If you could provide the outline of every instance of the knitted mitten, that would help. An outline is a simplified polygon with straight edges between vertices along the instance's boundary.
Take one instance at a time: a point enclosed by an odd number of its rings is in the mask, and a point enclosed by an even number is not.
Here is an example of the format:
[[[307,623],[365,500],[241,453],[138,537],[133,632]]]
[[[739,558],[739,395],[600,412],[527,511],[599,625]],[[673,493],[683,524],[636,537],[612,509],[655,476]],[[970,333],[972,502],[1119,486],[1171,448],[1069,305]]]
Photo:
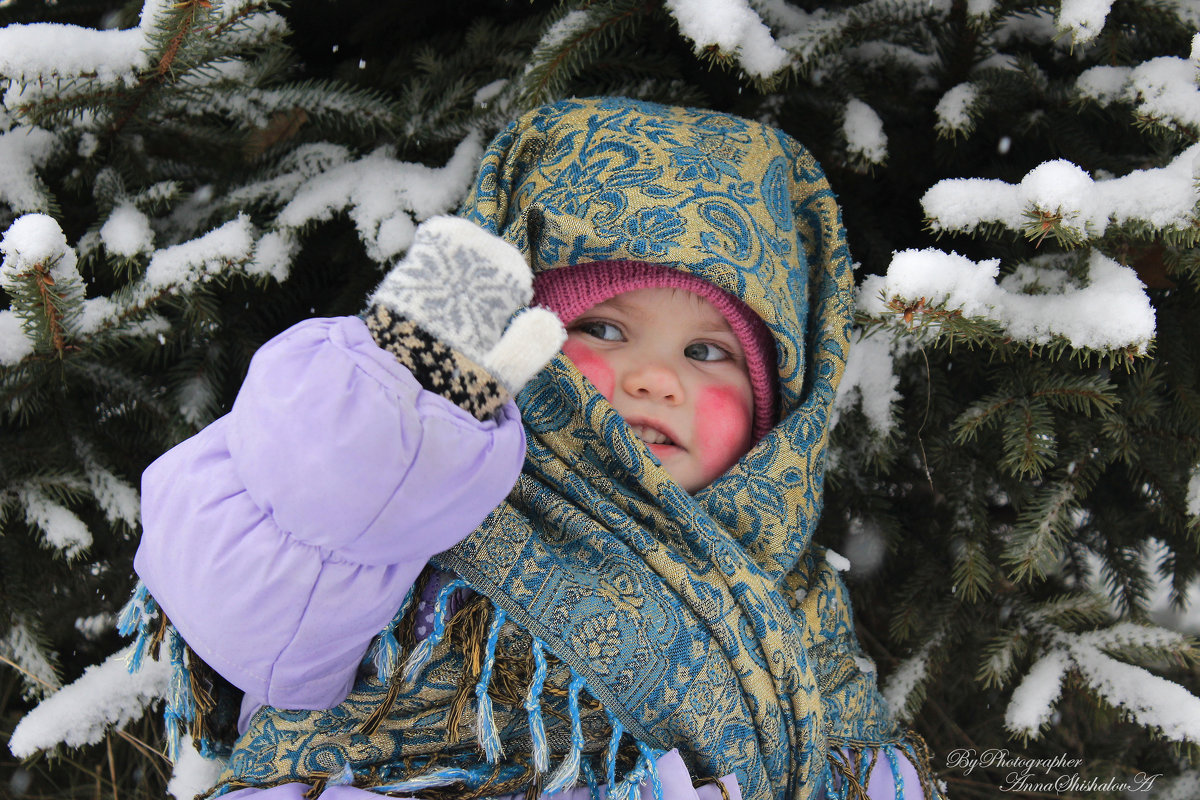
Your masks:
[[[521,253],[511,245],[463,218],[440,216],[420,224],[406,257],[394,266],[370,298],[366,321],[377,343],[395,355],[427,390],[445,397],[481,420],[491,416],[556,354],[567,336],[561,323],[553,313],[541,308],[528,309],[509,321],[532,297],[532,274]]]

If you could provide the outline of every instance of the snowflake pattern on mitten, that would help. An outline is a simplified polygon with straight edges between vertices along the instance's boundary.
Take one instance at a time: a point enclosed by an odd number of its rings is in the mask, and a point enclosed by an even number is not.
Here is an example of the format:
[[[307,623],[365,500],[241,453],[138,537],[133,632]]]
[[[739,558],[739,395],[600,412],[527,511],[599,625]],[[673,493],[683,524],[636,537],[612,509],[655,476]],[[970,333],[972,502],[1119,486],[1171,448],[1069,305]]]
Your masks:
[[[506,241],[463,219],[455,217],[434,217],[420,225],[406,257],[393,267],[370,299],[371,310],[386,309],[390,317],[385,329],[402,319],[456,353],[454,363],[441,365],[439,379],[456,380],[463,375],[480,371],[511,394],[520,389],[558,350],[566,336],[560,321],[549,311],[538,308],[520,311],[532,298],[532,275],[523,255]],[[475,378],[467,378],[468,386],[455,391],[476,392]],[[413,334],[406,329],[397,335],[399,339],[412,340]]]

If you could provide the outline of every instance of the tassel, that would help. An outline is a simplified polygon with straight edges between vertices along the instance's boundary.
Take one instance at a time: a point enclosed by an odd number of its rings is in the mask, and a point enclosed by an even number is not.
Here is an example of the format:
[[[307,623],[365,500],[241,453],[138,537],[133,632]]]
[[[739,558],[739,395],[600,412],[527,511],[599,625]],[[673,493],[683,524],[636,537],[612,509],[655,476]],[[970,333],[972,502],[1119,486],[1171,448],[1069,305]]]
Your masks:
[[[928,746],[924,739],[913,730],[908,730],[905,739],[900,746],[902,752],[909,758],[917,773],[925,800],[939,800],[944,797],[939,788],[940,783],[933,773],[932,766],[933,758]]]
[[[478,782],[478,778],[472,771],[459,768],[446,767],[426,774],[391,784],[371,787],[371,791],[382,793],[413,794],[429,788],[444,786],[456,783],[463,783],[469,785]]]
[[[440,642],[445,634],[445,620],[449,598],[455,590],[466,587],[465,581],[457,578],[447,584],[440,590],[436,603],[433,632],[415,647],[403,667],[403,682],[407,685],[414,685],[431,656],[433,650]]]
[[[195,718],[195,705],[191,690],[191,681],[184,655],[185,646],[181,636],[172,629],[168,637],[168,642],[172,671],[169,681],[164,715],[168,736],[168,754],[171,761],[176,763],[180,755],[181,743],[181,730]]]
[[[381,684],[390,678],[398,663],[401,647],[396,633],[410,606],[414,600],[416,585],[415,582],[409,589],[399,609],[391,620],[378,635],[373,645],[372,661],[376,669],[377,679]]]
[[[117,630],[123,636],[137,635],[128,657],[128,669],[130,673],[139,671],[152,642],[151,624],[158,613],[157,604],[142,582],[139,580],[130,598],[120,612],[117,621]]]
[[[856,768],[852,760],[853,756],[846,754],[839,748],[834,747],[829,752],[827,759],[827,770],[829,774],[826,780],[828,789],[835,793],[830,795],[830,800],[869,800],[864,784],[860,779],[860,768]]]
[[[622,723],[610,712],[607,713],[611,729],[610,738],[606,755],[606,772],[607,784],[610,788],[616,784],[615,774],[616,770],[616,763],[620,740],[624,731]]]
[[[882,748],[890,764],[893,781],[895,789],[895,796],[898,798],[906,797],[904,779],[901,769],[899,758],[894,747],[888,747]]]
[[[494,764],[504,755],[499,734],[494,718],[492,701],[488,691],[495,660],[495,656],[500,630],[505,620],[505,612],[500,608],[493,605],[493,614],[486,645],[481,675],[475,689],[478,707],[477,716],[477,737],[488,762]]]
[[[525,789],[523,796],[523,800],[539,800],[542,793],[541,778],[541,774],[532,771],[532,777]]]
[[[615,786],[610,782],[609,800],[635,800],[638,796],[638,788],[646,775],[649,767],[644,754]]]
[[[469,699],[473,697],[484,668],[487,634],[492,606],[482,595],[477,597],[455,612],[447,624],[447,633],[453,646],[461,647],[463,664],[457,689],[446,718],[447,743],[458,743],[461,719]]]
[[[661,781],[657,768],[657,760],[661,753],[652,750],[644,743],[638,740],[637,745],[646,763],[652,787],[654,800],[663,800],[663,793]]]
[[[578,779],[582,749],[584,745],[579,697],[579,693],[585,684],[583,679],[572,670],[572,679],[568,688],[568,706],[571,724],[571,745],[569,753],[549,780],[545,790],[546,794],[553,794],[574,785]]]
[[[921,784],[923,797],[927,800],[940,800],[945,797],[939,789],[939,781],[934,775],[932,769],[932,755],[924,739],[913,731],[909,731],[907,740],[902,746],[902,750],[909,758],[916,770]]]
[[[355,781],[355,776],[349,761],[344,762],[342,770],[338,773],[329,777],[326,782],[328,786],[353,786]]]
[[[549,751],[541,708],[541,698],[548,667],[547,660],[544,653],[543,642],[533,637],[531,647],[534,659],[535,667],[524,703],[527,713],[532,745],[533,767],[536,774],[543,774],[549,770]]]
[[[590,800],[601,800],[598,781],[591,763],[590,759],[583,759],[581,765],[583,774],[590,793]]]
[[[213,683],[206,664],[185,643],[184,650],[188,671],[189,688],[193,703],[193,714],[190,721],[189,732],[195,747],[202,753],[207,749],[211,750],[211,742],[206,733],[206,723],[210,721],[216,706],[216,701],[212,694]]]
[[[703,785],[713,785],[719,790],[722,800],[731,800],[731,796],[725,784],[718,778],[713,775],[708,777],[700,778],[693,781],[693,788],[698,788]],[[822,778],[827,778],[828,772],[828,766],[826,765]],[[828,796],[817,794],[821,797],[825,797],[828,800]],[[829,785],[826,783],[821,785]]]
[[[119,613],[117,620],[117,630],[123,636],[127,637],[132,635],[141,624],[143,619],[147,616],[147,603],[151,598],[144,584],[139,580],[130,598]]]
[[[389,682],[387,691],[383,699],[372,712],[359,728],[358,733],[368,736],[374,735],[387,717],[400,693],[401,689],[401,682],[396,675],[393,675]]]

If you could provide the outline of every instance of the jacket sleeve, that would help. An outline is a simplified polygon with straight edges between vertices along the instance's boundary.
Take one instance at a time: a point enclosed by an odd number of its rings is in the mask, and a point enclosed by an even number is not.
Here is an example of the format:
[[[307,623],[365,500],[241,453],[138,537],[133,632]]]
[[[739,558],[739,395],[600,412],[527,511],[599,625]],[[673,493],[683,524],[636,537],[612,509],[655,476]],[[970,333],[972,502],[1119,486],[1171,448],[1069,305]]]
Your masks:
[[[191,648],[232,683],[267,704],[285,708],[327,708],[345,699],[370,639],[388,622],[429,557],[450,547],[470,533],[513,487],[523,462],[525,441],[517,410],[510,402],[496,419],[481,422],[439,396],[423,391],[408,371],[375,344],[364,323],[355,317],[303,321],[264,345],[255,356],[231,412],[160,457],[142,475],[143,533],[134,568]]]

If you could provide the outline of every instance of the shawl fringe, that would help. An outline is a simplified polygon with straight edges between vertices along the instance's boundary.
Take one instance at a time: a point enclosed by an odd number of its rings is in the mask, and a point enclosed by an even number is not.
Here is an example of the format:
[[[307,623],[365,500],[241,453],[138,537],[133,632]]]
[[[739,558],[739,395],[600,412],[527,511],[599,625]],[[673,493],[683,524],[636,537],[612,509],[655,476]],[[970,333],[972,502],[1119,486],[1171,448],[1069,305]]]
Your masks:
[[[825,776],[827,800],[872,800],[868,791],[872,773],[881,757],[887,759],[890,765],[897,800],[904,800],[904,778],[900,768],[900,757],[906,758],[914,767],[920,783],[924,800],[944,800],[945,795],[933,771],[931,753],[924,739],[916,731],[908,730],[899,741],[886,745],[847,743],[843,744],[831,743],[828,756]]]
[[[424,570],[395,617],[374,641],[367,657],[389,689],[357,732],[368,735],[378,732],[403,688],[418,681],[436,646],[447,637],[463,657],[463,669],[446,721],[448,743],[460,742],[466,705],[475,697],[475,738],[484,760],[470,768],[438,765],[438,756],[404,760],[404,779],[385,779],[374,766],[355,771],[348,763],[339,772],[309,776],[308,800],[318,799],[328,785],[351,785],[383,795],[410,795],[416,791],[432,800],[463,800],[523,792],[526,800],[537,800],[577,785],[582,777],[595,796],[600,783],[590,758],[584,758],[583,706],[593,711],[604,707],[585,693],[587,682],[572,669],[568,687],[547,685],[548,660],[544,643],[531,635],[529,650],[520,658],[498,651],[499,634],[507,618],[505,612],[480,593],[450,614],[453,595],[468,586],[461,578],[448,582],[437,595],[432,633],[419,643],[414,635],[416,602],[428,578]],[[170,759],[179,759],[182,733],[188,732],[196,749],[210,759],[228,754],[237,730],[217,721],[222,680],[187,645],[140,582],[117,620],[120,632],[136,637],[129,658],[129,671],[138,671],[147,655],[157,660],[164,642],[173,666],[164,711]],[[872,771],[881,757],[890,761],[898,798],[904,792],[898,757],[905,756],[915,767],[925,800],[943,800],[927,744],[919,734],[910,730],[894,744],[853,743],[831,744],[825,774],[828,800],[871,800],[868,791]],[[603,773],[611,800],[635,800],[641,783],[649,780],[656,800],[662,800],[662,789],[655,765],[663,753],[634,738],[631,748],[623,746],[624,728],[613,713],[604,708],[609,724],[608,744],[603,753]],[[529,753],[514,754],[511,763],[501,764],[504,752],[492,709],[494,703],[525,709],[531,744]],[[552,774],[543,711],[563,718],[561,712],[542,703],[546,695],[565,697],[571,744]],[[229,779],[214,787],[208,797],[263,784]],[[696,786],[715,782],[725,800],[730,796],[719,778],[697,779]],[[618,780],[618,755],[627,768]]]

